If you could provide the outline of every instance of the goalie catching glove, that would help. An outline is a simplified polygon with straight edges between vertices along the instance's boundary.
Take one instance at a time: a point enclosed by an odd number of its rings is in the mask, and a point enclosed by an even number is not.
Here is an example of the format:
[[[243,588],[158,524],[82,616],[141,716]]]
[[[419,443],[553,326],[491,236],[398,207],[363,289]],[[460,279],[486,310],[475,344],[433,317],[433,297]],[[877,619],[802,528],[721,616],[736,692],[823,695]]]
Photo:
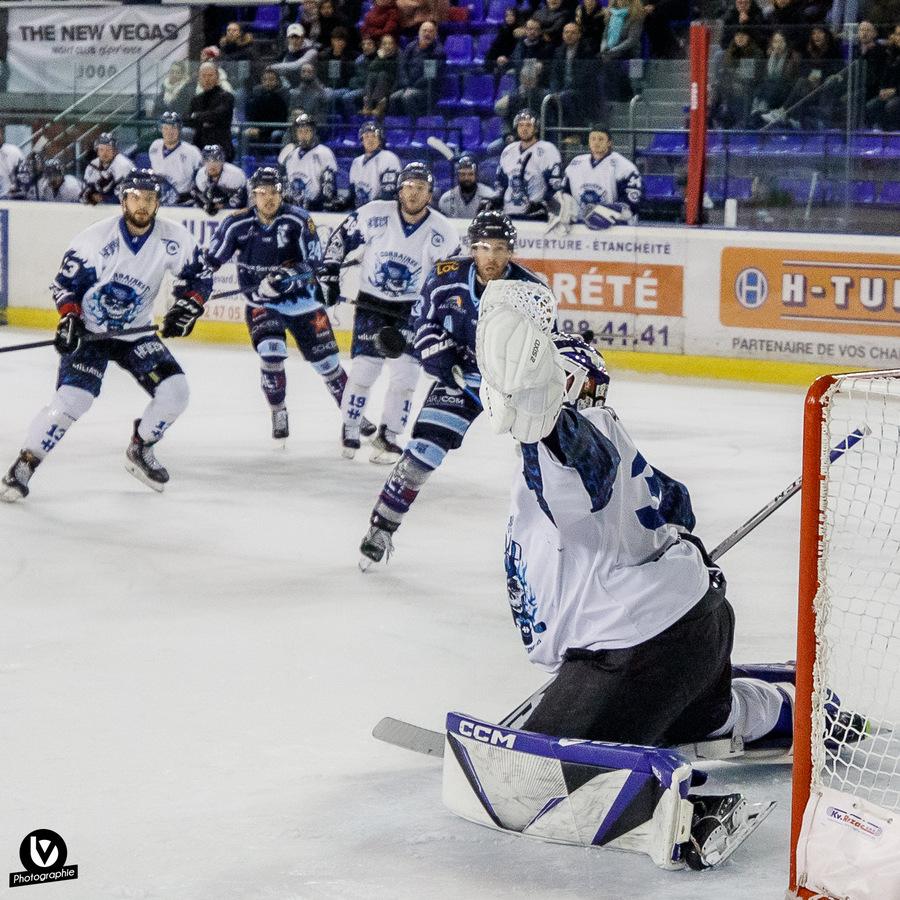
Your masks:
[[[628,223],[632,216],[631,208],[625,203],[616,202],[609,204],[597,204],[584,210],[583,216],[585,224],[593,230],[602,230],[614,225]]]

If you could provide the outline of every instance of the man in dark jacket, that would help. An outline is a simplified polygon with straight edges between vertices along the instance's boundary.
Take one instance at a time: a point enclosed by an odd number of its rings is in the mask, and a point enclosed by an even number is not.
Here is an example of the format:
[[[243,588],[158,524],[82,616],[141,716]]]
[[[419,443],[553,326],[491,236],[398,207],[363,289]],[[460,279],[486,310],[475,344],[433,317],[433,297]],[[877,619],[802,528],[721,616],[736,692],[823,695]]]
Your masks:
[[[427,21],[420,25],[417,40],[404,49],[399,62],[397,84],[399,89],[391,95],[391,106],[400,114],[415,116],[428,114],[437,99],[437,89],[445,61],[445,54],[437,40],[438,34],[437,27],[433,22]]]
[[[246,107],[246,117],[249,122],[268,122],[287,123],[288,115],[288,91],[283,88],[281,80],[277,73],[272,68],[266,68],[262,74],[260,84],[254,88]],[[262,128],[248,128],[245,133],[248,139],[266,143],[280,140],[284,130],[283,128],[273,135],[274,128]]]
[[[595,57],[582,39],[580,26],[574,22],[569,22],[563,27],[561,45],[556,51],[552,61],[550,79],[550,92],[558,95],[562,106],[564,121],[566,126],[580,126],[596,118],[598,98],[598,68]]]
[[[200,148],[214,143],[222,147],[227,160],[231,161],[235,155],[231,137],[231,125],[234,108],[234,97],[219,85],[219,72],[215,63],[205,62],[198,69],[198,82],[202,92],[192,98],[187,119],[194,131],[194,144]]]

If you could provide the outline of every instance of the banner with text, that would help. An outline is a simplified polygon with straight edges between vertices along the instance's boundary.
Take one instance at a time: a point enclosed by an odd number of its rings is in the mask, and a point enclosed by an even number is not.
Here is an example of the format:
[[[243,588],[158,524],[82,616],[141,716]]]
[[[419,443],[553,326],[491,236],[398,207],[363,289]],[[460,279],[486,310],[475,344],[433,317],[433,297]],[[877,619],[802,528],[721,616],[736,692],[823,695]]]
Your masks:
[[[189,21],[188,7],[127,5],[122,7],[16,7],[9,10],[7,59],[10,71],[7,89],[12,92],[69,93],[81,95],[97,87],[109,78],[120,73],[132,62],[158,44],[141,62],[140,67],[146,82],[141,88],[154,91],[160,73],[164,73],[171,63],[187,55],[186,34],[178,31]],[[110,93],[135,93],[137,89],[137,65],[108,84]]]

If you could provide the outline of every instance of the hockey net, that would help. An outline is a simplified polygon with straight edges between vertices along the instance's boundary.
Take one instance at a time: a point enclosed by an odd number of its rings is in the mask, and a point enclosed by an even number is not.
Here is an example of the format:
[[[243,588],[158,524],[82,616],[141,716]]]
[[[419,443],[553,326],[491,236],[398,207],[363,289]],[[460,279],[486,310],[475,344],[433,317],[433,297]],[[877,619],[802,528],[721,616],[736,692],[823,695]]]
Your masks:
[[[804,430],[794,767],[790,897],[900,898],[900,370],[830,376],[817,379],[807,395]]]

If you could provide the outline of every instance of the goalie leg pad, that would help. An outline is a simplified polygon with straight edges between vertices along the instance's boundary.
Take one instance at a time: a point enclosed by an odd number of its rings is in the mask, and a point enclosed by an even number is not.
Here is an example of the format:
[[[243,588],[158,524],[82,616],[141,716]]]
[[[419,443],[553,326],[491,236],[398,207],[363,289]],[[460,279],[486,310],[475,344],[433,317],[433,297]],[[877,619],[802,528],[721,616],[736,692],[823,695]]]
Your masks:
[[[657,748],[560,739],[533,733],[510,730],[455,713],[448,714],[442,789],[443,802],[454,814],[485,826],[555,842],[645,852],[661,868],[683,868],[682,847],[689,837],[694,806],[686,799],[693,769],[679,753]]]

